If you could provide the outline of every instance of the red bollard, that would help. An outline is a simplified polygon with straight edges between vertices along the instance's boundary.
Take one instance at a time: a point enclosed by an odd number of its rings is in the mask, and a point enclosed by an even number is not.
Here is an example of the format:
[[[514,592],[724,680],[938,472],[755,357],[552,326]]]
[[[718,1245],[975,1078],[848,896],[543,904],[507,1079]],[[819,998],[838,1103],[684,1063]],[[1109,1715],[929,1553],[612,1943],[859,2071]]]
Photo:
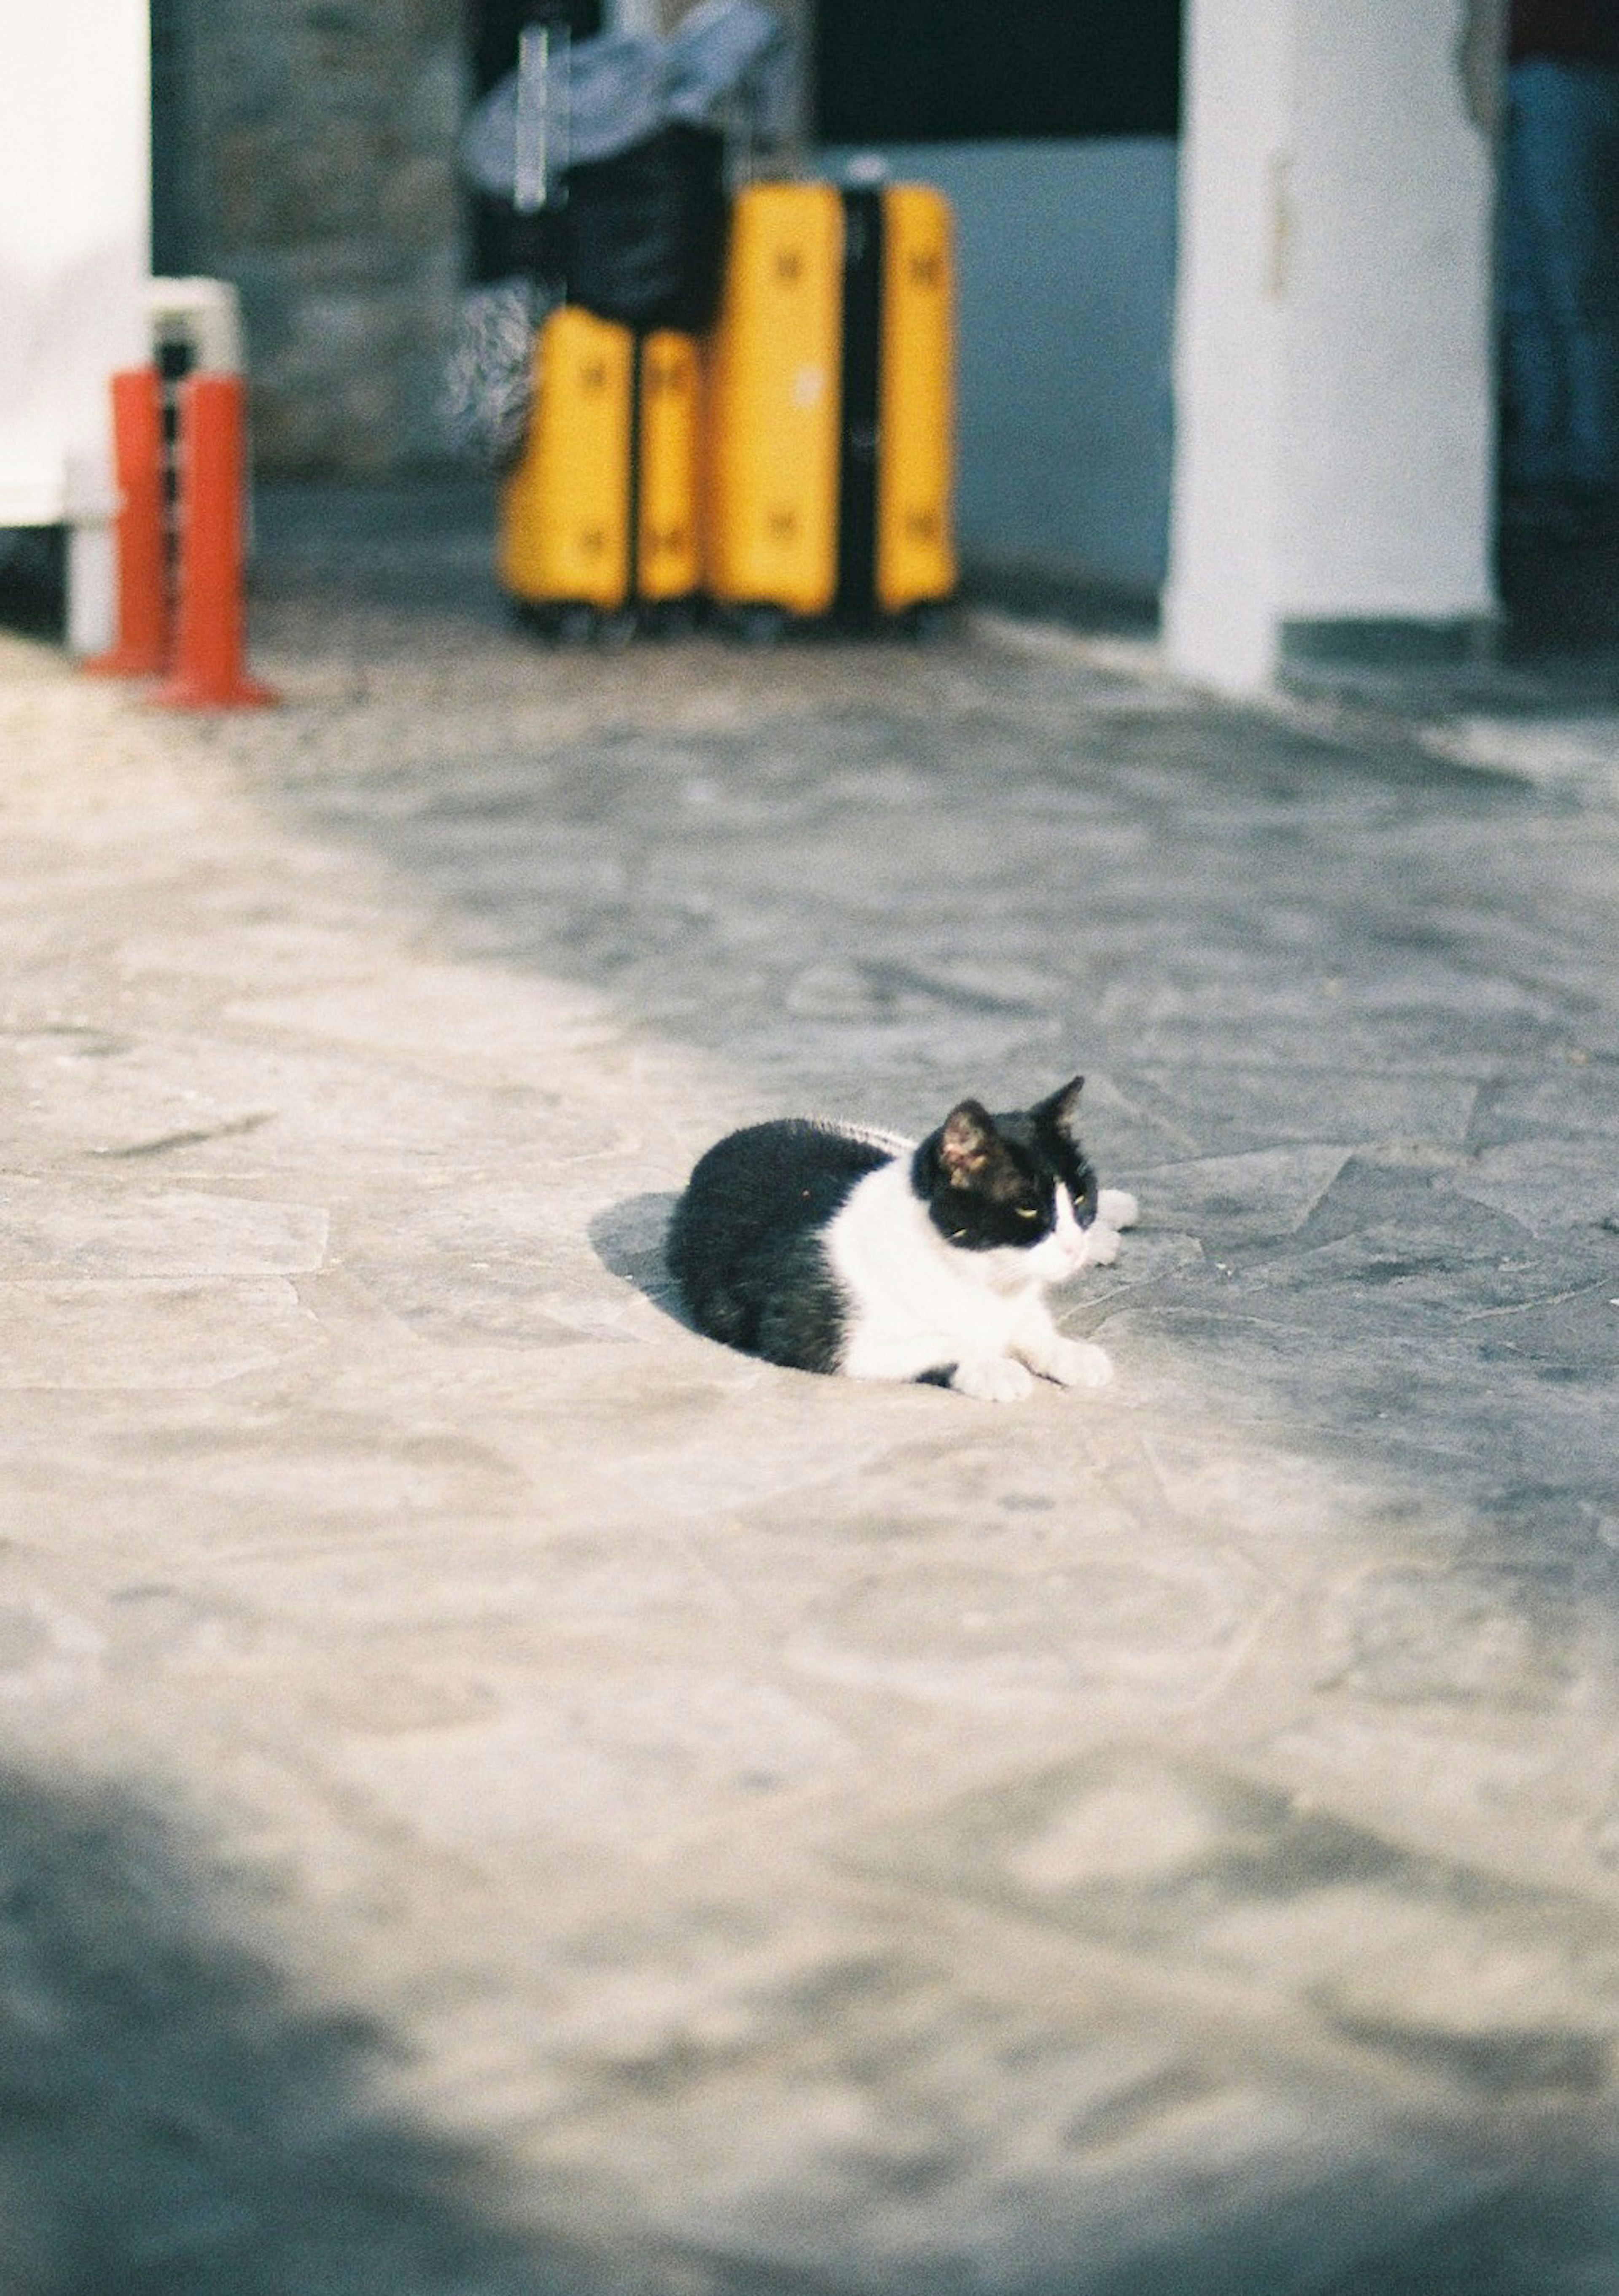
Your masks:
[[[95,674],[136,676],[157,675],[168,667],[169,646],[169,606],[164,496],[164,451],[160,379],[154,366],[116,373],[111,379],[115,470],[119,504],[115,524],[118,597],[116,640],[111,651],[85,661],[82,668]]]
[[[222,373],[193,373],[181,387],[179,559],[177,637],[171,676],[150,697],[161,707],[208,709],[269,704],[279,699],[272,690],[247,674],[243,666],[242,524],[245,392],[241,376]]]

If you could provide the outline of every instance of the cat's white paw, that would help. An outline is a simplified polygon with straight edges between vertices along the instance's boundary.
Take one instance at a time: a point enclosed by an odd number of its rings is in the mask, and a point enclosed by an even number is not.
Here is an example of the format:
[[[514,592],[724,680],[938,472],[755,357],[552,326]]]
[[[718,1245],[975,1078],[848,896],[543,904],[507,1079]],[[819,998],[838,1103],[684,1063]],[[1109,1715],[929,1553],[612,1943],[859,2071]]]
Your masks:
[[[1121,1246],[1121,1240],[1116,1229],[1104,1224],[1099,1218],[1088,1232],[1086,1265],[1108,1267],[1117,1260]]]
[[[1003,1356],[960,1363],[951,1375],[951,1384],[956,1390],[977,1399],[1000,1403],[1012,1402],[1025,1399],[1033,1391],[1034,1381],[1031,1372],[1021,1364]]]
[[[1114,1230],[1124,1229],[1137,1225],[1139,1218],[1139,1204],[1134,1195],[1126,1191],[1103,1187],[1099,1193],[1096,1216],[1098,1222]]]
[[[1034,1366],[1043,1376],[1066,1387],[1100,1388],[1108,1383],[1114,1375],[1111,1361],[1105,1350],[1093,1343],[1059,1339],[1043,1354]]]

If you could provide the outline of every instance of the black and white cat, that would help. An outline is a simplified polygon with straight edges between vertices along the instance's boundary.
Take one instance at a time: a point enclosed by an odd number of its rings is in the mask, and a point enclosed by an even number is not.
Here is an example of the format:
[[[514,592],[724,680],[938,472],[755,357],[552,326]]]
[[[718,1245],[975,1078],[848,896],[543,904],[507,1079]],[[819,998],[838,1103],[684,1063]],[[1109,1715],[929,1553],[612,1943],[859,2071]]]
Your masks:
[[[1059,1335],[1043,1301],[1043,1291],[1089,1266],[1111,1265],[1138,1207],[1124,1191],[1101,1189],[1072,1128],[1082,1078],[1031,1109],[992,1116],[976,1099],[962,1100],[920,1145],[894,1135],[802,1118],[763,1123],[727,1136],[700,1159],[674,1213],[667,1257],[699,1330],[776,1364],[868,1380],[933,1381],[989,1401],[1016,1401],[1032,1391],[1034,1373],[1065,1386],[1100,1387],[1112,1374],[1102,1348]]]

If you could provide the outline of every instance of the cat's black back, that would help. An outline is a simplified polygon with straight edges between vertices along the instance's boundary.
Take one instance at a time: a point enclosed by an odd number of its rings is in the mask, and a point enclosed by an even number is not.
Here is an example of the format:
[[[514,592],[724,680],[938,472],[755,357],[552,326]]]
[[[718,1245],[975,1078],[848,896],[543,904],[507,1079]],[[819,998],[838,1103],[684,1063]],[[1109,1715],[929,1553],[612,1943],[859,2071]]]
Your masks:
[[[860,1179],[893,1159],[894,1149],[810,1119],[789,1119],[751,1126],[720,1141],[699,1160],[674,1214],[666,1247],[668,1260],[699,1329],[715,1340],[782,1365],[825,1372],[838,1368],[847,1306],[828,1265],[821,1239]]]

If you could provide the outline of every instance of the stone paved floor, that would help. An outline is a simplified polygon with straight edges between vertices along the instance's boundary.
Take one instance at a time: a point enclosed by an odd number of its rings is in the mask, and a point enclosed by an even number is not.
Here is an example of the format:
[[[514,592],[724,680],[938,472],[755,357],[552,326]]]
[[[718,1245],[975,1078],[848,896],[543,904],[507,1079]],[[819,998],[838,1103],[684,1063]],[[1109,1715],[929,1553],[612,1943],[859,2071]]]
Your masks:
[[[221,722],[160,718],[27,640],[0,637],[4,1198],[0,1205],[0,2285],[15,2290],[871,2296],[1596,2296],[1619,2281],[1619,720],[1600,689],[1562,701],[1528,678],[1414,717],[1383,700],[1237,712],[1177,690],[1136,650],[984,620],[946,646],[536,652],[503,627],[475,501],[305,495],[264,506],[257,655],[287,706]],[[729,1357],[682,1327],[660,1270],[661,1223],[694,1154],[735,1120],[807,1107],[923,1128],[965,1089],[1004,1105],[1080,1070],[1103,1177],[1139,1191],[1144,1218],[1118,1267],[1075,1286],[1063,1321],[1108,1339],[1117,1385],[1001,1411],[930,1390],[862,1390]]]

